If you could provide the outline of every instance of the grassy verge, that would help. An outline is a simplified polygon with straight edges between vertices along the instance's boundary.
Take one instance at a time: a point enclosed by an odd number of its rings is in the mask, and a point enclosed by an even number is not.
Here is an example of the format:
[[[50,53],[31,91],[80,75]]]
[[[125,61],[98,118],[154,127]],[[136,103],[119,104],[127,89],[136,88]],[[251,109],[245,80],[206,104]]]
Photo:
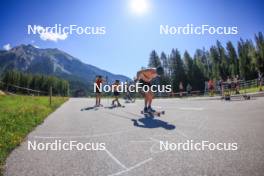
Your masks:
[[[251,88],[242,89],[241,88],[240,93],[245,93],[243,92],[250,93],[254,93],[259,92],[259,87],[249,87]]]
[[[0,176],[3,171],[4,162],[9,153],[17,146],[21,143],[25,136],[35,127],[39,124],[42,123],[45,118],[58,107],[67,100],[67,98],[53,97],[51,107],[49,104],[48,97],[43,97],[21,96],[0,96]]]

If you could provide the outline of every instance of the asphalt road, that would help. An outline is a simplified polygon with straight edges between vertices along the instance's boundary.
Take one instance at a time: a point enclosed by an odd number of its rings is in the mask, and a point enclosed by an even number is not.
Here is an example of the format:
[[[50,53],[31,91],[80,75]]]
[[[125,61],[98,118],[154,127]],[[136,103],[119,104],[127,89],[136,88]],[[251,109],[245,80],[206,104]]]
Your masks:
[[[192,99],[158,99],[153,102],[153,107],[158,110],[165,110],[166,114],[157,118],[145,118],[140,113],[144,102],[140,99],[135,103],[125,104],[125,108],[107,109],[109,108],[89,109],[94,103],[94,99],[72,98],[48,117],[44,123],[31,132],[22,144],[10,154],[6,162],[6,169],[4,174],[10,176],[24,176],[28,175],[39,176],[73,176],[82,175],[89,176],[126,175],[133,176],[138,175],[171,176],[180,175],[189,176],[234,175],[255,176],[264,174],[264,98],[258,98],[254,100],[240,101],[202,100]],[[168,150],[161,150],[161,142],[166,142],[174,146],[180,143],[186,143],[187,141],[195,143],[206,141],[215,144],[222,143],[236,145],[238,150],[208,150],[176,150],[172,147]],[[50,150],[42,150],[41,145],[60,141],[62,144],[72,142],[93,145],[93,150]],[[29,141],[40,145],[39,150],[28,149]],[[110,100],[105,99],[102,103],[106,106],[110,105]],[[98,150],[98,145],[104,145],[105,150]]]

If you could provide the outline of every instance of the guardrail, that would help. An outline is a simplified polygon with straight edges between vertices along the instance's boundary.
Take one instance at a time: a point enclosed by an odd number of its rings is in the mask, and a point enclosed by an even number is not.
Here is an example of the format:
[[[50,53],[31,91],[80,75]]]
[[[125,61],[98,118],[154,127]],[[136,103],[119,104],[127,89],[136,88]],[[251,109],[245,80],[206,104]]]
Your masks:
[[[223,82],[221,86],[219,83],[219,82],[214,83],[214,88],[212,92],[211,93],[208,87],[203,90],[205,91],[201,91],[197,90],[188,92],[189,91],[176,92],[166,93],[168,94],[162,96],[171,97],[176,97],[191,96],[195,96],[208,95],[212,96],[216,94],[217,95],[223,95],[223,91],[230,91],[235,94],[237,89],[239,91],[242,93],[247,93],[247,89],[260,86],[259,85],[259,83],[258,79],[255,79],[251,80],[246,80],[248,81],[243,80],[239,80],[236,82],[232,81],[228,83],[229,82]],[[242,91],[244,92],[241,92]]]
[[[214,85],[213,94],[217,94],[222,95],[224,90],[224,92],[226,91],[235,92],[239,93],[239,91],[245,91],[242,93],[246,93],[249,88],[257,87],[259,86],[259,82],[258,79],[254,79],[252,80],[246,80],[248,81],[243,80],[239,80],[236,82],[233,81],[229,82],[224,82],[220,83],[223,85],[219,85],[219,83],[215,83]],[[210,93],[210,90],[209,90],[205,88],[204,94],[207,95]]]
[[[49,103],[51,106],[52,102],[52,87],[49,87],[49,92],[48,92],[37,90],[32,89],[28,88],[15,85],[7,83],[5,83],[1,81],[0,80],[0,85],[5,85],[6,86],[6,90],[5,91],[9,94],[13,95],[17,95],[16,92],[17,94],[17,90],[15,91],[10,92],[9,87],[13,87],[14,88],[23,90],[27,91],[28,94],[33,95],[35,94],[28,93],[31,92],[36,93],[38,97],[39,95],[40,97],[40,94],[44,95],[48,95],[49,97]],[[0,86],[1,87],[3,86]]]
[[[28,91],[37,93],[38,95],[42,93],[43,94],[48,94],[48,92],[37,90],[32,89],[28,88],[15,85],[7,83],[5,83],[1,81],[0,80],[0,84],[5,85],[7,86],[7,90],[9,86],[19,89]]]

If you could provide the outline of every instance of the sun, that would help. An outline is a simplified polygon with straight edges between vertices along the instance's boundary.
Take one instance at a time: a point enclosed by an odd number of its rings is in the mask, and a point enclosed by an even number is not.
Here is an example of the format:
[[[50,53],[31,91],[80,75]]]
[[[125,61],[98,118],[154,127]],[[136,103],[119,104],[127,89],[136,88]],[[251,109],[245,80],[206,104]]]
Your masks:
[[[149,8],[149,5],[148,0],[131,0],[131,4],[130,4],[132,12],[137,14],[139,15],[143,14],[147,12]]]

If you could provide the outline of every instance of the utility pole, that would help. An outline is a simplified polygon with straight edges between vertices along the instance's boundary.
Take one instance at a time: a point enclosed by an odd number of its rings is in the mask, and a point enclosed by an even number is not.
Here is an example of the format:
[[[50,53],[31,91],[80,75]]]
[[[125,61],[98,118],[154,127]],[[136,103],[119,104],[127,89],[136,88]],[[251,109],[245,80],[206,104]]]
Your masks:
[[[52,102],[52,86],[50,86],[49,91],[49,103],[51,106]]]

